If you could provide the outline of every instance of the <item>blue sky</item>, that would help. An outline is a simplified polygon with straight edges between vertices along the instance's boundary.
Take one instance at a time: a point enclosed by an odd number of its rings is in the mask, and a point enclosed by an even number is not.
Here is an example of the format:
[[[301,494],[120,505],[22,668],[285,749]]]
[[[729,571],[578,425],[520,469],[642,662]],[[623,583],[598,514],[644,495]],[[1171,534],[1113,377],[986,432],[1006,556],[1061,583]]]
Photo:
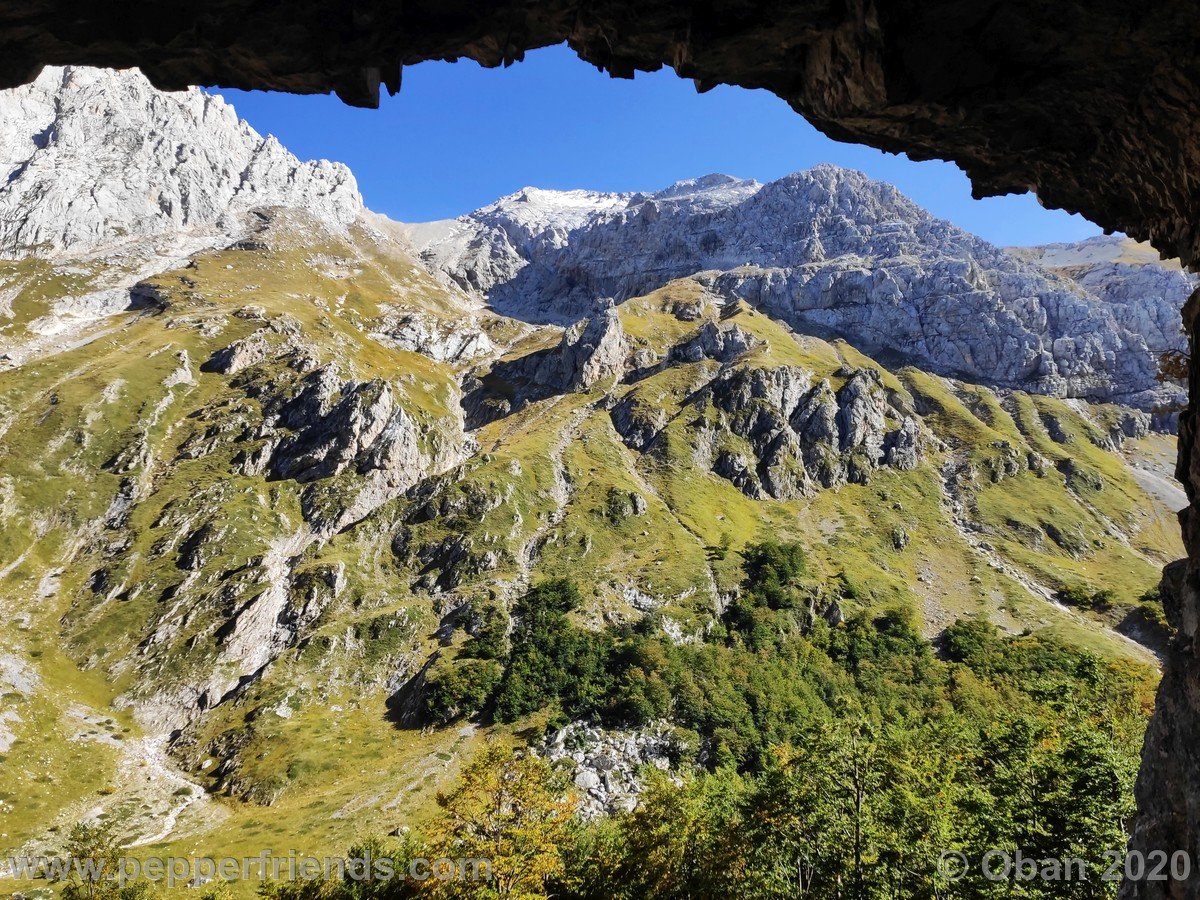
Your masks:
[[[326,158],[345,162],[353,169],[369,207],[403,222],[453,217],[526,186],[627,191],[660,189],[677,180],[717,172],[767,181],[825,161],[855,168],[892,183],[934,213],[1001,245],[1081,239],[1101,232],[1083,218],[1041,208],[1032,195],[973,201],[966,177],[950,163],[912,161],[861,146],[834,142],[819,133],[769,92],[720,87],[703,95],[669,69],[628,80],[612,79],[578,60],[566,47],[540,49],[509,69],[485,70],[471,62],[423,64],[405,69],[402,91],[375,110],[352,109],[335,98],[218,89],[259,132],[272,133],[301,158]]]

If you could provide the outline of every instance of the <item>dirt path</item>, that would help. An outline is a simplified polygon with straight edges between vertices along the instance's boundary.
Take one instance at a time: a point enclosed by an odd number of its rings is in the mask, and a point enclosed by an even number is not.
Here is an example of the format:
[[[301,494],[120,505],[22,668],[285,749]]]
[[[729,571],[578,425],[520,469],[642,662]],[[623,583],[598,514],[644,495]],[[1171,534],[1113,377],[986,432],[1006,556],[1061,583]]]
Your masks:
[[[556,505],[517,552],[518,577],[508,585],[513,596],[522,594],[529,588],[533,568],[550,534],[564,520],[572,493],[572,482],[562,458],[569,444],[578,437],[581,424],[593,410],[586,406],[573,412],[563,426],[559,435],[549,454],[553,467],[553,481],[547,493]]]
[[[1153,652],[1133,639],[1098,621],[1085,616],[1056,599],[1055,592],[1023,570],[1015,566],[998,554],[977,530],[975,523],[967,516],[964,498],[958,487],[956,476],[963,468],[965,462],[953,456],[948,457],[941,470],[944,500],[951,522],[958,533],[971,548],[990,568],[1018,584],[1035,599],[1047,603],[1064,617],[1090,630],[1101,630],[1124,645],[1138,658],[1159,667],[1160,662]]]

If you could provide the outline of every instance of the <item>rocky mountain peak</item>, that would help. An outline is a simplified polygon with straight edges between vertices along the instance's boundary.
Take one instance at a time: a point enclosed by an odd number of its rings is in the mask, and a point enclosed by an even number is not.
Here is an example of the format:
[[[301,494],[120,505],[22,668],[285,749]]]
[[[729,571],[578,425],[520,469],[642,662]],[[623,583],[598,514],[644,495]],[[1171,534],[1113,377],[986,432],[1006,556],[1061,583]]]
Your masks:
[[[363,205],[354,177],[344,165],[326,161],[301,162],[272,137],[262,138],[220,98],[196,89],[169,93],[156,90],[140,72],[48,66],[32,84],[0,94],[0,174],[0,256],[34,252],[48,256],[102,251],[138,239],[179,240],[182,234],[207,230],[236,236],[250,210],[265,207],[296,207],[333,228],[342,228],[358,217]]]
[[[437,229],[417,226],[413,239],[431,271],[484,298],[496,311],[532,322],[566,324],[594,315],[609,302],[645,295],[676,279],[695,279],[723,302],[744,301],[803,333],[844,339],[886,360],[985,384],[1058,396],[1122,402],[1149,409],[1174,403],[1181,392],[1158,383],[1156,352],[1179,345],[1178,312],[1188,291],[1186,279],[1158,267],[1105,271],[1093,277],[1066,277],[1025,254],[1010,253],[930,214],[890,185],[835,165],[822,165],[761,185],[719,174],[677,183],[653,195],[577,194],[572,203],[556,192],[542,192],[535,203],[508,198]]]
[[[718,173],[679,181],[666,188],[649,195],[635,195],[629,204],[633,206],[648,201],[679,201],[694,209],[723,207],[747,198],[758,192],[763,187],[759,182]]]

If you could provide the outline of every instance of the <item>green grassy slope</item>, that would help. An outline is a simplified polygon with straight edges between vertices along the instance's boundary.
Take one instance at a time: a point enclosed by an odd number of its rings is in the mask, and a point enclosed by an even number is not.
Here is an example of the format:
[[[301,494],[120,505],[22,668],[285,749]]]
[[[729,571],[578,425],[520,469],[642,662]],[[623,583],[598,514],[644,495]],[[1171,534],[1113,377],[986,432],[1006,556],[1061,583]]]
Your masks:
[[[1152,661],[1151,652],[1119,633],[1127,620],[1159,617],[1153,591],[1162,565],[1182,554],[1168,495],[1150,489],[1143,470],[1170,457],[1174,439],[1155,434],[1115,447],[1104,408],[956,383],[911,369],[890,373],[849,345],[800,336],[751,308],[705,306],[697,319],[676,312],[703,299],[696,283],[684,280],[622,305],[619,316],[631,348],[664,356],[710,321],[740,328],[758,342],[736,361],[675,362],[638,379],[539,400],[472,433],[475,450],[386,497],[337,533],[311,535],[305,504],[353,504],[369,480],[355,466],[311,484],[243,472],[239,459],[268,442],[270,398],[300,389],[295,357],[272,355],[234,376],[200,370],[214,353],[275,323],[271,346],[284,347],[289,333],[345,383],[386,382],[431,457],[451,440],[461,376],[489,359],[442,363],[372,337],[398,309],[453,323],[469,311],[392,243],[359,228],[346,237],[321,236],[284,219],[267,234],[264,249],[214,251],[151,281],[163,308],[124,313],[93,326],[100,337],[0,373],[0,611],[19,626],[0,632],[0,654],[33,673],[33,688],[0,685],[5,784],[0,790],[0,847],[52,846],[67,825],[95,809],[124,819],[144,851],[240,853],[305,835],[303,851],[335,851],[353,839],[364,819],[390,828],[428,815],[434,796],[489,734],[517,742],[540,733],[540,722],[424,728],[402,712],[426,665],[449,666],[462,651],[476,620],[545,578],[568,576],[582,585],[585,603],[571,617],[582,628],[633,625],[683,642],[702,641],[740,586],[743,546],[769,537],[804,545],[812,590],[845,610],[906,606],[929,638],[960,617],[985,616],[1010,633],[1047,629],[1118,660]],[[875,370],[882,390],[919,414],[929,441],[914,469],[880,468],[868,482],[804,491],[795,499],[754,499],[714,472],[703,441],[746,455],[752,452],[703,390],[719,372],[788,366],[841,388],[856,370]],[[271,590],[283,590],[283,610],[301,624],[275,628],[269,663],[218,704],[184,715],[167,754],[163,711],[230,662],[222,655],[239,614]],[[24,284],[4,333],[16,339],[59,293],[75,290],[71,277],[25,267],[0,276]],[[559,333],[481,314],[479,325],[508,359],[556,346]],[[663,422],[661,438],[646,453],[629,448],[614,427],[610,409],[629,398]],[[1065,607],[1052,597],[1063,590],[1103,598]]]

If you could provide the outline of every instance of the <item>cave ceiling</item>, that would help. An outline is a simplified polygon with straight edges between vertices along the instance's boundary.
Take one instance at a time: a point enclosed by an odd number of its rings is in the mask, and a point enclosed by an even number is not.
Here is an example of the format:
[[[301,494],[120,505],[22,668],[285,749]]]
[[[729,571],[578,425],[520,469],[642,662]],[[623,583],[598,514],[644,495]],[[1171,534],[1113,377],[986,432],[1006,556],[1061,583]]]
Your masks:
[[[1151,241],[1161,252],[1200,264],[1200,45],[1200,3],[1048,0],[891,2],[606,0],[545,2],[444,0],[230,0],[100,3],[90,0],[0,0],[0,88],[28,82],[48,63],[140,68],[162,89],[196,84],[309,93],[334,92],[350,105],[375,106],[382,91],[399,91],[403,67],[429,60],[469,59],[490,67],[519,62],[528,50],[565,42],[584,60],[620,78],[669,66],[703,90],[721,84],[770,90],[829,136],[924,158],[952,159],[970,176],[977,196],[1033,190],[1046,205],[1078,212],[1106,228]]]

